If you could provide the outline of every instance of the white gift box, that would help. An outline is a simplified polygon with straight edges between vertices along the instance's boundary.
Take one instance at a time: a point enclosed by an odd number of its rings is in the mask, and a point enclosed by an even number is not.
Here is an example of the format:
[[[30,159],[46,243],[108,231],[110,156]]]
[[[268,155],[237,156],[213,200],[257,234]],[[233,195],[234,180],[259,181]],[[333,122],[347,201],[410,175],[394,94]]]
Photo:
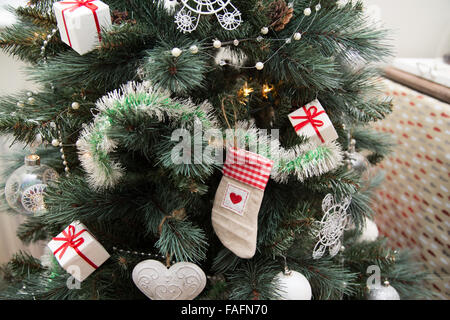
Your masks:
[[[325,143],[333,141],[337,139],[338,135],[329,118],[319,101],[317,99],[304,106],[288,115],[291,122],[298,135],[307,137],[310,141],[319,145]]]
[[[52,251],[60,265],[76,279],[81,282],[85,279],[110,257],[109,253],[104,248],[93,236],[82,223],[75,221],[66,228],[57,236],[52,239],[47,245]]]
[[[56,18],[60,35],[62,41],[70,46],[81,55],[91,51],[99,45],[100,41],[100,30],[103,28],[109,29],[111,25],[111,19],[109,6],[101,1],[95,0],[67,0],[53,3],[53,8]]]

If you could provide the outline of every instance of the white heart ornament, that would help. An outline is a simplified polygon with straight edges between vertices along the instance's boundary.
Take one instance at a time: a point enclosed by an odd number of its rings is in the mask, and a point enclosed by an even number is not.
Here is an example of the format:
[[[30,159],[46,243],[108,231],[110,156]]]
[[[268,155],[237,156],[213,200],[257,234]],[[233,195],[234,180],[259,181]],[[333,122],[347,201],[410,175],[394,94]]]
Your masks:
[[[206,285],[206,276],[202,269],[193,263],[185,262],[180,262],[173,265],[168,269],[164,264],[156,260],[145,260],[136,265],[133,270],[132,277],[135,284],[146,296],[153,300],[192,300],[200,294]]]

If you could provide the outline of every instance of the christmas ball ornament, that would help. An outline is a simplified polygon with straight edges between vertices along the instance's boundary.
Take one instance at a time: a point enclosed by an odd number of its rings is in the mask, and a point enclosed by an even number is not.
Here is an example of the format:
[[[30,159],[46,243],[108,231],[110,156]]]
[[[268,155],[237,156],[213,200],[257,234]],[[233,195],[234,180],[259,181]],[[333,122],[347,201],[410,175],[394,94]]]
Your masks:
[[[367,63],[365,59],[360,55],[358,51],[354,50],[347,50],[342,54],[337,57],[337,62],[341,65],[344,70],[345,71],[349,73],[357,73],[363,69],[366,65]]]
[[[295,271],[287,270],[283,272],[278,273],[274,279],[274,282],[279,288],[277,292],[280,296],[282,300],[311,300],[312,292],[310,284],[308,280],[300,273]]]
[[[365,156],[357,152],[356,151],[355,144],[356,146],[356,140],[352,139],[351,138],[349,149],[349,151],[344,153],[346,159],[345,160],[347,164],[348,169],[352,169],[354,170],[361,175],[367,172],[370,166],[370,164]]]
[[[37,155],[27,155],[25,158],[25,164],[13,172],[6,182],[5,189],[5,195],[7,202],[11,208],[20,213],[28,215],[44,212],[46,208],[43,200],[43,196],[47,186],[51,181],[55,181],[58,177],[58,174],[55,170],[48,166],[40,164],[40,157]]]
[[[262,62],[257,62],[255,66],[257,70],[262,70],[264,67],[264,63]]]
[[[132,273],[132,277],[135,284],[146,296],[153,300],[192,300],[200,294],[206,285],[206,276],[202,269],[193,263],[183,262],[176,263],[169,268],[157,260],[145,260],[136,265]]]
[[[400,300],[400,297],[398,293],[394,287],[392,287],[388,281],[384,281],[383,285],[374,285],[370,286],[367,295],[367,299],[370,300]]]
[[[357,242],[369,241],[370,242],[374,241],[378,238],[379,232],[378,228],[374,221],[366,217],[365,218],[365,225],[363,230],[361,236],[358,237]]]
[[[181,55],[182,51],[181,49],[177,48],[173,48],[171,52],[171,54],[175,57],[179,57]]]
[[[349,160],[349,168],[350,168],[356,171],[361,174],[368,170],[369,166],[368,160],[362,154],[355,152],[356,153],[351,153],[348,158]]]

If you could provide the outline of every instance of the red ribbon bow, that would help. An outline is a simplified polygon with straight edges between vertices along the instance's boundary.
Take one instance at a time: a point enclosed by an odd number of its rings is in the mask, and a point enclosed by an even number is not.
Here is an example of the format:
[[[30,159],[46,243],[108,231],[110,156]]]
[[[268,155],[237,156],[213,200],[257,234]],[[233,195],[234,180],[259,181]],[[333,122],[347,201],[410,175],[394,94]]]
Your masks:
[[[320,133],[319,129],[318,128],[324,125],[324,122],[320,120],[314,119],[318,116],[325,113],[325,111],[323,110],[319,112],[316,106],[311,106],[309,109],[304,106],[303,105],[303,109],[305,113],[305,116],[293,116],[290,118],[295,119],[304,120],[304,121],[297,124],[294,128],[296,132],[300,130],[304,127],[309,124],[311,124],[316,132],[322,143],[325,143],[325,141]]]
[[[53,240],[56,241],[65,241],[58,249],[53,252],[55,256],[60,250],[59,259],[63,257],[66,251],[69,247],[73,248],[81,258],[82,258],[90,265],[95,269],[99,268],[77,248],[85,242],[83,237],[77,238],[84,232],[88,230],[84,229],[75,234],[75,228],[72,224],[67,228],[68,232],[67,233],[65,229],[62,233],[64,237],[54,237]]]
[[[66,8],[62,10],[62,14],[64,25],[69,43],[70,46],[72,46],[68,30],[66,23],[65,15],[64,15],[66,10],[69,10],[71,12],[81,7],[86,7],[92,11],[94,18],[96,26],[99,39],[100,43],[101,41],[101,31],[100,26],[96,12],[98,8],[95,4],[91,3],[97,0],[75,0],[73,1],[69,1],[61,2],[61,4],[69,5],[67,4],[73,4],[73,6]]]

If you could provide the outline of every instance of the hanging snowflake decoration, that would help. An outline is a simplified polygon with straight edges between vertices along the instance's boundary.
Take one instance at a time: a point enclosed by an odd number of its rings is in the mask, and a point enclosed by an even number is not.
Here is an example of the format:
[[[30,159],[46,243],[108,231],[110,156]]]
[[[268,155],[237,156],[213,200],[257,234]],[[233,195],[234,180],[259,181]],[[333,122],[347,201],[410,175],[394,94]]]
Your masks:
[[[242,22],[241,14],[231,2],[231,0],[181,0],[183,4],[183,8],[175,15],[175,22],[178,26],[179,30],[185,33],[194,31],[197,28],[201,15],[208,15],[215,14],[222,27],[227,30],[235,30]],[[199,15],[196,17],[192,17],[192,13]]]
[[[199,21],[196,17],[192,16],[190,11],[185,11],[183,8],[182,10],[178,12],[175,16],[175,22],[177,23],[178,27],[179,30],[183,31],[183,33],[189,32],[189,33],[196,29]]]
[[[44,193],[47,186],[46,184],[36,184],[29,187],[23,192],[21,200],[22,204],[26,211],[34,213],[35,212],[41,211],[45,209],[44,198]]]
[[[332,194],[328,194],[324,199],[322,203],[322,208],[324,215],[321,221],[316,224],[318,230],[314,234],[320,239],[315,246],[312,255],[314,259],[319,259],[324,255],[326,248],[329,248],[329,253],[331,257],[335,256],[339,251],[341,247],[341,239],[349,219],[349,216],[346,211],[351,202],[351,197],[347,197],[341,203],[335,203],[335,200]]]

